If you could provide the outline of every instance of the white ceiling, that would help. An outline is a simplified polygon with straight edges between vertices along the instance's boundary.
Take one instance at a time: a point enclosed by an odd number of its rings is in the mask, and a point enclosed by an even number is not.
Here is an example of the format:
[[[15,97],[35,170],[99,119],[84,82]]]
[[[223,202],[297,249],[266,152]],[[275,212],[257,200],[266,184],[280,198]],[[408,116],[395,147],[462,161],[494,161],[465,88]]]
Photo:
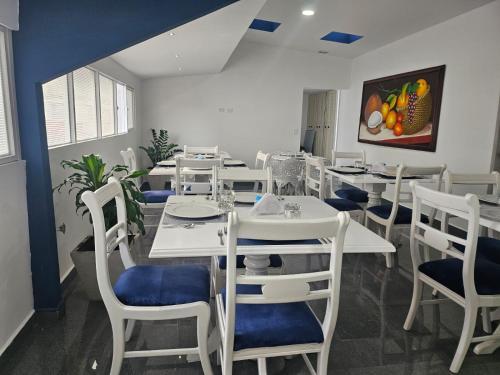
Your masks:
[[[316,52],[320,50],[327,51],[333,55],[348,58],[352,58],[449,19],[492,1],[493,0],[310,0],[268,0],[256,18],[280,22],[281,26],[273,33],[249,29],[243,38],[250,41],[291,48],[299,50]],[[325,35],[333,31],[362,35],[363,38],[349,45],[319,40]],[[301,15],[304,8],[315,10],[315,15],[308,17]]]
[[[266,0],[240,0],[240,1],[153,38],[129,48],[111,56],[117,62],[133,73],[143,78],[148,78],[158,76],[169,76],[216,73],[221,71],[248,28],[250,24],[262,7]],[[171,35],[172,31],[176,35]]]

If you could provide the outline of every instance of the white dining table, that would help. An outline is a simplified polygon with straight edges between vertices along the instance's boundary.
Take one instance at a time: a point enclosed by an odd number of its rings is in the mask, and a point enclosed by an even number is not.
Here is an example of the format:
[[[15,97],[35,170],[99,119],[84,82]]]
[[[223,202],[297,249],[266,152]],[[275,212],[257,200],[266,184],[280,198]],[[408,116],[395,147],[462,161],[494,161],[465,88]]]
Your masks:
[[[338,178],[340,180],[351,185],[357,186],[361,186],[362,189],[368,192],[368,199],[367,207],[370,207],[380,205],[382,201],[382,193],[386,191],[388,185],[395,184],[395,179],[385,178],[371,173],[357,174],[346,174],[337,172],[330,167],[326,167],[325,172],[327,176]],[[414,179],[410,178],[408,179],[403,179],[403,182],[409,182],[415,180],[421,183],[431,183],[436,181],[431,178],[420,178]]]
[[[174,177],[176,173],[175,162],[174,160],[170,163],[166,163],[162,166],[163,165],[158,165],[151,169],[149,173],[150,176],[165,176]],[[183,168],[180,174],[187,175],[212,175],[212,169],[199,169]],[[232,166],[228,165],[224,168],[237,169],[244,169],[248,170],[249,168],[246,166]],[[245,162],[240,161],[242,165]]]
[[[196,225],[189,229],[180,226],[164,225],[169,219],[164,212],[149,254],[149,258],[194,257],[226,256],[226,246],[221,245],[218,233],[227,223],[221,220],[213,222],[209,221]],[[269,261],[269,254],[327,254],[331,252],[331,239],[322,239],[317,244],[255,245],[238,246],[237,253],[246,256],[247,273],[252,274],[266,274]],[[382,253],[395,252],[395,248],[392,244],[352,219],[347,230],[344,246],[344,253]],[[298,203],[301,207],[301,218],[306,219],[330,217],[335,216],[339,211],[313,196],[286,196],[283,201]],[[171,196],[167,202],[167,206],[185,203],[193,203],[200,202],[204,204],[211,201],[201,196]],[[234,207],[235,211],[242,217],[250,217],[251,205]],[[256,221],[260,218],[280,220],[286,220],[283,214],[275,215],[255,216]]]

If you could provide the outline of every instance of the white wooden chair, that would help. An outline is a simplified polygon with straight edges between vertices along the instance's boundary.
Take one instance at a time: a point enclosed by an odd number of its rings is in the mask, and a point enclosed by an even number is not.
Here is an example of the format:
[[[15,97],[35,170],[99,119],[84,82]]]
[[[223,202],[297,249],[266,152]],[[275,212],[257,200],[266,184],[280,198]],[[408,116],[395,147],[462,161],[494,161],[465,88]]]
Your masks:
[[[429,178],[437,176],[435,179],[436,190],[440,190],[444,171],[446,167],[445,165],[424,167],[408,166],[402,164],[398,166],[395,180],[393,200],[391,204],[383,204],[366,208],[365,214],[365,226],[368,227],[371,220],[385,229],[385,239],[392,242],[393,231],[396,229],[401,230],[410,226],[411,222],[412,212],[410,208],[400,205],[401,197],[401,191],[404,175],[427,177]],[[392,253],[385,254],[387,267],[392,269],[394,260]],[[432,212],[426,220],[433,221],[435,212]]]
[[[410,309],[404,325],[404,330],[411,330],[419,305],[439,303],[450,300],[465,308],[465,317],[461,335],[457,349],[450,367],[450,372],[457,373],[460,369],[468,349],[471,343],[486,341],[495,336],[485,336],[473,338],[478,309],[484,307],[500,307],[500,257],[497,250],[489,253],[480,253],[477,249],[479,221],[479,202],[477,196],[468,193],[465,197],[447,194],[423,187],[412,181],[410,185],[413,192],[413,208],[410,245],[414,277],[413,295]],[[467,233],[465,239],[452,235],[443,229],[439,230],[422,220],[423,205],[444,213],[459,217],[467,221]],[[449,256],[449,258],[430,261],[422,261],[419,244]],[[427,301],[422,301],[422,292],[424,284],[429,286],[446,297],[445,299],[434,299]],[[457,250],[456,246],[461,246],[463,251]]]
[[[326,178],[324,162],[323,158],[305,156],[306,166],[305,195],[312,195],[312,191],[316,192],[319,199],[323,201],[339,211],[348,211],[356,221],[362,222],[363,214],[363,210],[361,206],[351,200],[340,198],[325,198],[325,190]]]
[[[231,375],[234,361],[258,359],[259,374],[266,374],[266,358],[271,357],[301,354],[311,372],[320,375],[326,375],[330,347],[337,320],[344,239],[350,216],[344,212],[339,212],[336,217],[320,219],[298,219],[279,221],[252,218],[240,219],[236,213],[230,213],[228,225],[227,256],[228,261],[226,287],[216,298],[217,320],[221,338],[221,345],[219,349],[223,375]],[[329,270],[302,274],[267,276],[236,275],[236,265],[237,241],[240,237],[264,240],[301,240],[315,238],[333,238]],[[306,302],[321,299],[327,299],[326,313],[322,322]],[[317,367],[315,372],[307,354],[317,352]],[[310,283],[322,282],[320,289],[312,290]]]
[[[263,153],[265,152],[259,150],[257,153],[254,168],[257,169],[266,169],[269,165],[270,160],[271,156],[271,153]],[[254,191],[258,191],[259,185],[257,181],[254,186]]]
[[[204,147],[204,146],[198,147],[200,146],[192,146],[184,145],[184,157],[187,158],[193,155],[202,154],[214,155],[218,155],[219,153],[219,146]]]
[[[112,177],[106,185],[94,192],[86,191],[82,196],[83,201],[89,209],[93,222],[97,279],[100,292],[110,318],[113,335],[113,356],[110,374],[115,375],[119,374],[123,358],[150,357],[189,354],[199,354],[204,374],[212,374],[207,348],[208,330],[210,319],[210,308],[208,303],[210,298],[210,284],[208,271],[205,266],[197,265],[168,266],[136,265],[129,252],[126,207],[122,188],[118,180]],[[177,319],[197,317],[197,347],[168,349],[125,351],[125,342],[129,340],[133,332],[135,321],[140,320],[144,321]],[[118,245],[125,270],[120,276],[114,286],[111,284],[108,267],[108,258]],[[112,200],[116,202],[117,224],[106,230],[104,221],[103,206]],[[169,279],[168,285],[164,285],[162,279]]]
[[[498,196],[500,184],[500,174],[496,171],[486,174],[459,174],[451,173],[449,170],[444,173],[445,189],[445,193],[454,194],[454,187],[485,188],[484,193],[486,193],[488,189],[491,189],[491,194]],[[490,249],[495,248],[500,252],[500,240],[493,238],[494,232],[492,229],[488,228],[488,236],[480,236],[478,239],[477,251],[481,253]],[[487,308],[483,308],[482,312],[483,330],[488,333],[492,333],[492,327],[490,315],[490,310]],[[443,229],[448,231],[450,215],[446,214],[443,214],[442,221]],[[458,246],[458,251],[463,251],[463,247]],[[443,258],[445,258],[446,254],[443,254]]]
[[[361,189],[361,188],[354,186],[342,188],[341,183],[333,184],[332,180],[331,189],[332,196],[340,198],[348,199],[355,202],[365,209],[368,201],[368,192]],[[352,166],[357,162],[364,166],[366,165],[366,155],[364,150],[357,152],[341,152],[332,150],[332,166],[336,166],[340,160],[345,160],[349,161]]]
[[[175,177],[176,189],[176,194],[179,195],[192,194],[190,195],[199,194],[209,194],[213,193],[212,185],[214,180],[213,171],[214,167],[223,167],[223,159],[219,158],[207,159],[201,159],[178,157],[176,160],[176,173]],[[183,172],[185,168],[191,169],[190,176],[195,178],[196,174],[195,170],[210,170],[209,181],[207,182],[199,182],[188,180]]]
[[[215,181],[217,181],[217,188],[221,187],[228,182],[254,182],[262,186],[261,194],[272,193],[272,172],[270,166],[265,169],[256,169],[252,170],[239,168],[230,168],[222,169],[216,168],[215,175]],[[212,283],[214,292],[219,292],[224,283],[226,272],[227,261],[226,256],[214,256],[212,259]],[[282,274],[284,267],[284,262],[281,256],[273,254],[269,256],[270,262],[268,269],[268,274]],[[245,272],[244,255],[237,255],[237,273],[241,274]]]

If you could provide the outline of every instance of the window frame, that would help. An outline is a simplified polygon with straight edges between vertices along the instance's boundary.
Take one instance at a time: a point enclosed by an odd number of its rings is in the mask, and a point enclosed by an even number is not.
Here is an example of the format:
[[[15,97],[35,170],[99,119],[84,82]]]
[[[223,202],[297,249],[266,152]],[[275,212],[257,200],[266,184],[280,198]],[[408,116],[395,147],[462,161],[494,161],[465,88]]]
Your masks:
[[[1,64],[5,63],[5,70],[3,73],[3,84],[0,90],[2,90],[5,102],[6,120],[7,126],[6,130],[7,136],[7,142],[9,149],[9,154],[0,157],[0,165],[17,161],[21,159],[19,132],[15,91],[14,70],[12,42],[12,36],[11,31],[0,24],[0,38],[2,38],[5,46],[5,51],[0,51],[0,59],[5,60],[1,62]]]
[[[68,93],[70,125],[71,142],[63,144],[51,146],[48,146],[48,150],[68,146],[75,144],[90,142],[106,139],[117,136],[127,135],[135,126],[135,118],[133,119],[134,127],[130,128],[129,129],[128,118],[126,118],[127,124],[126,132],[118,133],[118,121],[117,88],[117,84],[122,84],[125,88],[125,93],[129,90],[131,90],[133,94],[133,101],[135,106],[135,88],[91,66],[86,66],[81,68],[86,68],[93,72],[95,85],[96,95],[95,94],[96,102],[97,130],[97,137],[95,138],[82,140],[77,140],[76,135],[76,123],[73,72],[66,74],[68,85],[67,89]],[[100,94],[100,76],[111,80],[113,85],[114,126],[114,133],[109,135],[102,135],[102,127]],[[134,109],[134,118],[135,116],[135,108]],[[125,95],[125,103],[126,101],[126,93]]]

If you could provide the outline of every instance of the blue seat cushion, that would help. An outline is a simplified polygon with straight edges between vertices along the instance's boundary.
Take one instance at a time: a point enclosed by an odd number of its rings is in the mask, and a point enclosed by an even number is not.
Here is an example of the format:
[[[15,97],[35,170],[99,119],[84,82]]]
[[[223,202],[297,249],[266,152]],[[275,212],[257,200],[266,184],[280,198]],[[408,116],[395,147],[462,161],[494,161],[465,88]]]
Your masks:
[[[422,263],[419,267],[419,271],[430,277],[463,297],[464,297],[464,290],[462,274],[463,263],[462,260],[454,258],[448,258]],[[491,261],[481,256],[476,257],[475,270],[475,284],[477,293],[481,295],[496,295],[500,294],[500,264]]]
[[[322,329],[320,325],[306,303],[302,302],[294,303],[272,304],[236,304],[236,311],[234,345],[234,351],[251,348],[272,347],[288,345],[312,343],[322,343],[324,339]],[[261,289],[260,285],[237,285],[237,293],[242,294],[261,294]],[[225,288],[221,292],[225,304],[226,297]]]
[[[351,187],[351,188],[340,189],[336,191],[335,190],[335,195],[339,197],[340,198],[347,199],[357,203],[367,203],[368,201],[368,192],[355,187]]]
[[[493,262],[500,264],[500,240],[494,238],[486,237],[479,237],[477,245],[477,256],[481,256]],[[465,246],[457,243],[453,243],[453,245],[458,251],[464,252]]]
[[[361,206],[360,206],[356,203],[350,200],[346,199],[332,198],[327,198],[329,199],[325,199],[325,203],[338,210],[339,211],[347,211],[362,210]]]
[[[123,304],[133,306],[160,306],[175,305],[202,301],[208,303],[210,298],[210,282],[209,271],[205,266],[199,265],[160,266],[154,265],[138,265],[130,268],[124,271],[119,277],[114,286],[114,291],[117,297]]]
[[[412,216],[412,210],[404,206],[399,205],[398,209],[394,223],[397,224],[411,224]],[[392,209],[392,205],[388,204],[374,206],[367,208],[367,210],[380,217],[384,219],[388,219],[391,213]],[[428,223],[428,219],[426,215],[422,215],[421,219],[423,223]]]
[[[145,199],[146,203],[164,203],[167,201],[168,197],[177,194],[173,191],[169,190],[148,190],[150,191],[145,191],[143,192]]]

